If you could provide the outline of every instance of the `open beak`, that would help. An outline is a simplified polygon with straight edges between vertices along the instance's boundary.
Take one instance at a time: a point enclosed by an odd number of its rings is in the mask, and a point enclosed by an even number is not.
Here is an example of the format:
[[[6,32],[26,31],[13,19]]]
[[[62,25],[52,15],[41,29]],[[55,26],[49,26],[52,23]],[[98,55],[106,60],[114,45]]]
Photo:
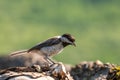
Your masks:
[[[76,45],[73,41],[72,45],[76,47]]]

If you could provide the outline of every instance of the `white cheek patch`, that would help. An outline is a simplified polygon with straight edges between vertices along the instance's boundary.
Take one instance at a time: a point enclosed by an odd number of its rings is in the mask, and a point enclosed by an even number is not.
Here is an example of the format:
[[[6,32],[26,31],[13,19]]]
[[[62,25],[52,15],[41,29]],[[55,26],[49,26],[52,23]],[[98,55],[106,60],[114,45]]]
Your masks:
[[[53,36],[56,38],[61,38],[61,36]]]
[[[61,36],[57,36],[57,38],[61,38]]]
[[[67,39],[68,38],[62,37],[61,38],[61,39],[63,42],[72,43],[72,42]]]

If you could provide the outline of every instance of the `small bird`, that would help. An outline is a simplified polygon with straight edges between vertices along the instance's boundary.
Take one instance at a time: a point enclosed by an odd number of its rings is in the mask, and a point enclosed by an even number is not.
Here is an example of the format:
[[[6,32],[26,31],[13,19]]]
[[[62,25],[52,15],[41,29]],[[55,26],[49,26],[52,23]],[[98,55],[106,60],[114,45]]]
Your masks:
[[[50,58],[50,57],[60,53],[66,46],[71,45],[76,46],[75,42],[75,38],[70,34],[67,33],[60,36],[57,36],[50,38],[47,40],[38,44],[31,48],[27,50],[27,54],[28,53],[32,53],[32,52],[36,53],[41,54],[47,58],[45,59],[47,59],[52,62],[54,63]],[[26,52],[26,51],[22,51],[25,52]],[[17,52],[20,53],[22,52]]]
[[[49,58],[55,55],[60,53],[66,46],[71,45],[76,46],[75,42],[75,38],[70,34],[67,33],[60,36],[57,36],[50,38],[47,40],[38,44],[31,48],[27,50],[19,51],[12,53],[11,56],[13,56],[17,54],[18,55],[22,55],[20,54],[28,53],[26,55],[30,53],[31,54],[30,58],[34,53],[39,54],[43,56],[44,56],[44,58],[48,61],[52,63],[55,63]]]
[[[54,64],[55,62],[50,59],[53,56],[60,53],[66,46],[71,45],[76,46],[75,43],[75,38],[70,34],[64,34],[60,36],[56,36],[48,39],[49,40],[44,41],[29,49],[20,51],[12,52],[10,55],[3,57],[0,58],[0,69],[4,69],[12,67],[20,67],[20,66],[22,67],[36,65],[41,65],[39,66],[43,67],[47,65],[50,66]]]

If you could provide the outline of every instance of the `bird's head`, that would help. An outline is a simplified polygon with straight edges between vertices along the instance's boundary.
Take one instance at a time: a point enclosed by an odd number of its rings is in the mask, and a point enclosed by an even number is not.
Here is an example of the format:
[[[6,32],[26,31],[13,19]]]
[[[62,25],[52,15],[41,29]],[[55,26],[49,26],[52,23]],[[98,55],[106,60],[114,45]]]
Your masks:
[[[71,45],[76,46],[75,42],[75,38],[70,34],[66,33],[67,34],[63,34],[60,39],[61,39],[62,42],[64,47],[68,46],[66,45]]]

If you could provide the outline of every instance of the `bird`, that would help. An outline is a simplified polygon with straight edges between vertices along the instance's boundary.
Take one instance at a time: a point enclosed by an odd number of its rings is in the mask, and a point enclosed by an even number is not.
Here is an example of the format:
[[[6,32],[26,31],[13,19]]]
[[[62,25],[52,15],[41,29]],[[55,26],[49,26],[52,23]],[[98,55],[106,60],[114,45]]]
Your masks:
[[[35,51],[39,52],[39,50],[41,54],[42,53],[45,57],[46,55],[46,58],[52,62],[53,63],[54,63],[49,57],[53,56],[57,54],[61,53],[66,46],[71,45],[76,46],[75,42],[75,38],[70,34],[67,33],[60,36],[57,36],[50,38],[49,39],[38,44],[28,50],[28,53],[34,51]]]
[[[23,51],[23,52],[25,52],[30,53],[34,52],[35,53],[41,54],[46,57],[46,59],[52,62],[53,64],[54,62],[49,58],[60,53],[64,50],[63,49],[69,45],[71,45],[76,46],[75,42],[75,38],[70,34],[68,33],[64,33],[66,34],[63,34],[59,36],[55,36],[48,39],[38,44],[27,50]],[[21,53],[22,53],[22,52],[22,51],[21,51],[16,54]],[[16,53],[13,53],[14,56]]]

